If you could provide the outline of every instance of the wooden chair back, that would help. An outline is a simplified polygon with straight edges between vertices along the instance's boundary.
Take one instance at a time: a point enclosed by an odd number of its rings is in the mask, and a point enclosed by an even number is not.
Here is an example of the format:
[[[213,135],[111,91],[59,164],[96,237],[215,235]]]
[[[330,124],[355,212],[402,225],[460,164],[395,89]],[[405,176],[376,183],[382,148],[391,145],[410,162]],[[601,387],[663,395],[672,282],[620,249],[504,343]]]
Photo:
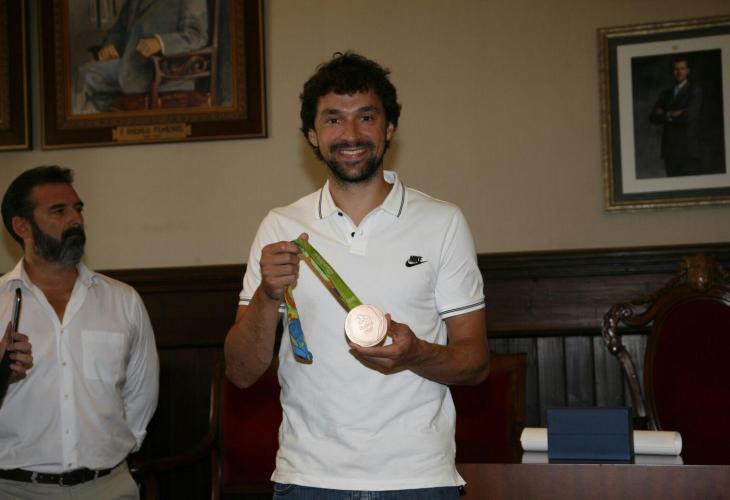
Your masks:
[[[274,470],[276,454],[278,449],[278,432],[282,417],[280,401],[280,387],[277,376],[278,361],[275,357],[274,362],[256,383],[245,389],[238,389],[222,375],[220,382],[221,388],[221,402],[217,451],[220,468],[218,479],[221,495],[242,494],[271,494],[273,491],[270,477]]]
[[[708,463],[727,455],[730,445],[730,437],[725,431],[730,425],[730,294],[728,274],[710,255],[685,257],[676,276],[656,293],[630,302],[613,306],[604,317],[603,335],[610,352],[619,358],[631,393],[632,403],[639,421],[650,429],[679,431],[683,439],[683,456],[687,462],[699,459]],[[633,358],[623,345],[618,331],[620,327],[648,331],[643,377],[639,378]]]

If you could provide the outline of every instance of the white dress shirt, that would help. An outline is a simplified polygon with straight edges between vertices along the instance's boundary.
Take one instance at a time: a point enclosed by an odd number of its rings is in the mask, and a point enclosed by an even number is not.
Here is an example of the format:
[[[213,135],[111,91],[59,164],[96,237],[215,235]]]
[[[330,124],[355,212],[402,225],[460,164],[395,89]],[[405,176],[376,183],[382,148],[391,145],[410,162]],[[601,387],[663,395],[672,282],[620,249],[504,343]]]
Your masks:
[[[131,452],[139,449],[146,434],[146,427],[157,406],[159,378],[159,364],[152,327],[142,300],[132,287],[90,270],[82,264],[77,265],[79,275],[61,321],[39,287],[31,282],[21,260],[12,271],[0,278],[0,324],[3,329],[11,319],[15,289],[20,287],[23,295],[18,331],[27,335],[32,346],[34,364],[24,379],[11,385],[0,409],[0,469],[22,468],[39,472],[58,473],[80,468],[101,469],[117,466]]]

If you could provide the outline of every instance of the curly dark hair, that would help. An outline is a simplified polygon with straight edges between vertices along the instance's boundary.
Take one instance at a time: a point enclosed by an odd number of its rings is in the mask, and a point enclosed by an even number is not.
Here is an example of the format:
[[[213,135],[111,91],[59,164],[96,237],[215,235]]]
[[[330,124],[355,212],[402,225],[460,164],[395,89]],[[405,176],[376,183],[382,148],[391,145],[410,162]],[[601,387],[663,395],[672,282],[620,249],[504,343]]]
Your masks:
[[[395,88],[388,78],[390,71],[373,61],[353,52],[348,51],[344,53],[336,52],[332,59],[318,66],[314,75],[307,80],[300,95],[301,105],[300,115],[302,123],[301,130],[306,138],[310,129],[314,129],[314,125],[319,98],[331,92],[338,94],[351,94],[372,91],[378,96],[383,104],[386,120],[390,124],[397,127],[401,109],[401,105],[397,102],[397,93]]]
[[[12,227],[12,220],[15,215],[32,221],[35,204],[30,196],[33,188],[37,186],[51,184],[73,184],[73,170],[53,165],[51,166],[41,166],[30,169],[20,174],[9,186],[2,200],[1,208],[3,223],[12,237],[23,247],[23,240],[15,232]]]

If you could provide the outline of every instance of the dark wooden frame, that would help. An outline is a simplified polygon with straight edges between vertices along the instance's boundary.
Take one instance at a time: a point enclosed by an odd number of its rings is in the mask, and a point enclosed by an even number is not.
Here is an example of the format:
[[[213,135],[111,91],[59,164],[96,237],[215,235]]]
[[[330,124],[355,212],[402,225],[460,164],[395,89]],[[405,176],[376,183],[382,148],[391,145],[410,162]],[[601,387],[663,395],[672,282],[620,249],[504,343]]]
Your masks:
[[[0,88],[5,90],[0,95],[0,151],[17,150],[31,149],[31,127],[29,89],[29,71],[28,36],[27,5],[25,0],[0,0]]]
[[[233,105],[159,110],[154,109],[130,112],[106,112],[87,115],[70,113],[70,90],[71,74],[68,51],[68,0],[52,0],[38,3],[40,23],[42,126],[41,140],[43,149],[49,149],[111,145],[266,137],[266,120],[264,61],[263,0],[228,0],[228,16],[231,35],[231,52]],[[126,131],[135,131],[131,138],[123,138]],[[170,129],[176,130],[172,136],[165,133]]]
[[[718,44],[709,37],[716,36],[730,36],[730,16],[717,17],[606,28],[598,29],[599,59],[599,78],[601,105],[602,158],[603,169],[605,209],[610,211],[720,204],[730,203],[730,141],[724,140],[725,174],[721,177],[710,175],[692,175],[681,177],[639,179],[636,173],[636,154],[634,112],[636,100],[632,100],[632,60],[642,56],[652,56],[695,51],[703,43],[714,49]],[[730,92],[730,77],[719,83],[722,90],[725,111],[729,108]],[[730,135],[730,113],[724,113],[725,139]],[[719,44],[723,59],[727,61],[727,45]]]

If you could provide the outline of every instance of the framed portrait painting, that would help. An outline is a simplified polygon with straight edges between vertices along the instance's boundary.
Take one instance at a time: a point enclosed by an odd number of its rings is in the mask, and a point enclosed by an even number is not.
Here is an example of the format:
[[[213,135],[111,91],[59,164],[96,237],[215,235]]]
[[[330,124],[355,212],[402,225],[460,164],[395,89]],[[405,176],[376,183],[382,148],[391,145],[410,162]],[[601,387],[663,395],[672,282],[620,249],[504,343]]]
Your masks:
[[[0,0],[0,151],[31,149],[31,142],[27,31],[27,5],[25,0]]]
[[[92,146],[265,137],[266,131],[262,0],[50,0],[39,3],[42,95],[42,148],[47,149]]]
[[[611,211],[730,203],[730,16],[598,29],[604,185],[606,209]]]

